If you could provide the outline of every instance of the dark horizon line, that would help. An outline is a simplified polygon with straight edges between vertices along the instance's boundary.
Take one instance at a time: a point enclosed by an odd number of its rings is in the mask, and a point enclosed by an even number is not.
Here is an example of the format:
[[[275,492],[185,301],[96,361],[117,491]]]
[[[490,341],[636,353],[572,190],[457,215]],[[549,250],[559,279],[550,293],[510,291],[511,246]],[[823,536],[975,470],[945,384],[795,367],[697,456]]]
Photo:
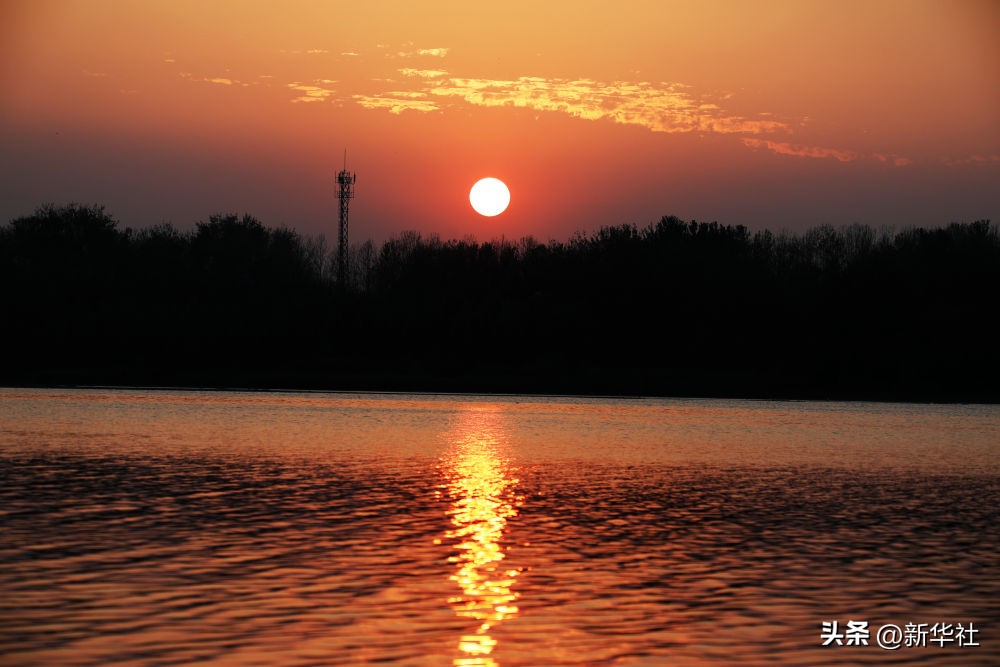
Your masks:
[[[93,390],[116,391],[183,392],[254,393],[352,394],[401,396],[406,395],[468,397],[546,398],[701,401],[713,400],[734,401],[816,403],[879,403],[909,405],[1000,405],[1000,394],[995,396],[918,398],[901,396],[870,395],[849,397],[845,394],[814,396],[776,394],[760,395],[739,392],[646,394],[599,392],[551,392],[526,390],[514,391],[419,389],[323,388],[287,386],[267,386],[211,384],[148,385],[144,384],[32,383],[33,384],[0,381],[0,389],[25,390]]]
[[[423,240],[462,243],[470,236],[479,244],[509,243],[514,244],[526,240],[548,244],[554,243],[563,244],[605,229],[628,227],[640,232],[653,228],[662,219],[672,219],[686,223],[713,224],[738,230],[742,229],[751,234],[768,233],[776,236],[795,239],[818,229],[846,230],[855,227],[863,227],[884,235],[924,230],[929,231],[946,228],[950,225],[965,225],[993,221],[990,216],[974,216],[968,219],[951,219],[930,225],[911,223],[828,222],[808,223],[800,229],[783,226],[779,228],[736,223],[723,223],[716,220],[685,219],[673,214],[664,214],[643,224],[635,222],[602,223],[590,228],[581,228],[569,233],[565,239],[550,237],[543,241],[533,234],[526,234],[508,239],[504,233],[483,240],[473,232],[466,233],[463,237],[443,239],[441,233],[404,227],[388,234],[380,242],[371,236],[361,242],[351,243],[352,247],[369,243],[385,243],[410,234],[416,234]],[[87,209],[97,212],[123,227],[121,233],[138,233],[157,228],[168,227],[181,234],[196,233],[199,225],[206,224],[216,218],[228,218],[251,219],[271,230],[288,230],[308,240],[326,238],[328,232],[307,233],[285,222],[275,224],[266,222],[249,211],[215,211],[190,223],[177,223],[171,219],[144,225],[132,226],[107,211],[107,204],[71,201],[63,203],[47,202],[37,205],[33,211],[8,218],[3,224],[8,226],[16,220],[32,217],[45,210]],[[329,225],[331,234],[336,237],[337,223],[332,210]],[[352,232],[356,232],[357,220],[352,219]]]

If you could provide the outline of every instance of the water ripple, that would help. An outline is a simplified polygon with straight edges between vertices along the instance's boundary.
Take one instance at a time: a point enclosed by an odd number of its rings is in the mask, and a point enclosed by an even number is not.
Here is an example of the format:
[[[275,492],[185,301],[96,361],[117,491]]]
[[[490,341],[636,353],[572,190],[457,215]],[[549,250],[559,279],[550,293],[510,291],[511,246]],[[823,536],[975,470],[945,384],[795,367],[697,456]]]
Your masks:
[[[132,440],[133,425],[115,435],[114,423],[59,422],[71,432],[101,432],[98,445],[58,432],[47,445],[40,425],[0,432],[0,648],[3,665],[499,665],[910,664],[987,665],[1000,663],[1000,576],[1000,479],[988,466],[821,466],[815,453],[785,466],[776,461],[722,465],[693,456],[678,462],[633,439],[628,456],[608,453],[613,448],[568,450],[566,432],[540,429],[530,410],[494,404],[433,402],[432,418],[411,403],[393,399],[393,409],[375,421],[378,435],[402,412],[420,423],[379,446],[371,432],[358,435],[370,449],[258,446],[262,435],[233,430],[234,446],[198,436],[179,442],[152,428],[148,440]],[[976,623],[980,647],[910,648],[890,653],[873,646],[820,647],[822,621],[883,623]],[[559,412],[563,429],[594,415],[576,406]]]

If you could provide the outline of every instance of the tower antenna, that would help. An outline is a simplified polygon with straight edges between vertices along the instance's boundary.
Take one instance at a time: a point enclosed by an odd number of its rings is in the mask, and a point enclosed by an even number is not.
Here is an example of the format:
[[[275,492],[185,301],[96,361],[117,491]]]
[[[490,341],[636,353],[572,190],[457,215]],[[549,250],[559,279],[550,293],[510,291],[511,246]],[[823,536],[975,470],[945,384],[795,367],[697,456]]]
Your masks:
[[[339,207],[338,254],[338,274],[337,278],[339,287],[344,290],[347,286],[348,250],[348,224],[349,202],[354,196],[354,187],[356,180],[356,174],[350,173],[346,170],[346,148],[344,154],[344,168],[337,174],[336,179],[338,190]]]

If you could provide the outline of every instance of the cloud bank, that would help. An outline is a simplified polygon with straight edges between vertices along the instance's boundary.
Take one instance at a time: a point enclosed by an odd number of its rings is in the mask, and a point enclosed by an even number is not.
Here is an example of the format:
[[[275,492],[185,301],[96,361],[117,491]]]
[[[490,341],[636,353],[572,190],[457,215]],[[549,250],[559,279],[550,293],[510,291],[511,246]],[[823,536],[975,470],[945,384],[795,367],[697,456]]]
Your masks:
[[[727,113],[717,102],[693,94],[683,84],[616,81],[602,82],[589,79],[565,79],[524,76],[516,79],[495,79],[448,77],[445,70],[403,68],[398,71],[418,86],[412,91],[426,98],[437,98],[440,103],[417,109],[426,111],[440,108],[445,101],[459,102],[476,106],[523,108],[541,112],[560,113],[586,120],[609,120],[619,124],[640,126],[655,132],[705,132],[727,134],[759,134],[787,130],[787,123],[763,117],[751,118]],[[372,102],[380,98],[395,99],[400,96],[398,91],[364,96],[366,107],[376,108]]]

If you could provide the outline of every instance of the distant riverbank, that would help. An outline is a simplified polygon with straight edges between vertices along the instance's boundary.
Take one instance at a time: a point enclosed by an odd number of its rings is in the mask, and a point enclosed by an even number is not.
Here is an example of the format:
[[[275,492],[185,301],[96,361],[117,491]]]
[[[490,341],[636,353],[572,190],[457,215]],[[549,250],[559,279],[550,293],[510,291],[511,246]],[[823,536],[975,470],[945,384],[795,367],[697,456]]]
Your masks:
[[[803,377],[761,377],[689,372],[673,372],[668,369],[593,369],[583,368],[537,371],[521,369],[464,369],[435,375],[416,367],[365,372],[306,369],[201,370],[113,368],[91,369],[55,369],[6,380],[3,385],[28,387],[108,387],[128,389],[181,389],[204,390],[371,392],[569,396],[732,398],[772,400],[816,400],[939,403],[1000,403],[1000,394],[995,387],[977,386],[958,392],[933,385],[850,382],[846,380],[812,381]]]

